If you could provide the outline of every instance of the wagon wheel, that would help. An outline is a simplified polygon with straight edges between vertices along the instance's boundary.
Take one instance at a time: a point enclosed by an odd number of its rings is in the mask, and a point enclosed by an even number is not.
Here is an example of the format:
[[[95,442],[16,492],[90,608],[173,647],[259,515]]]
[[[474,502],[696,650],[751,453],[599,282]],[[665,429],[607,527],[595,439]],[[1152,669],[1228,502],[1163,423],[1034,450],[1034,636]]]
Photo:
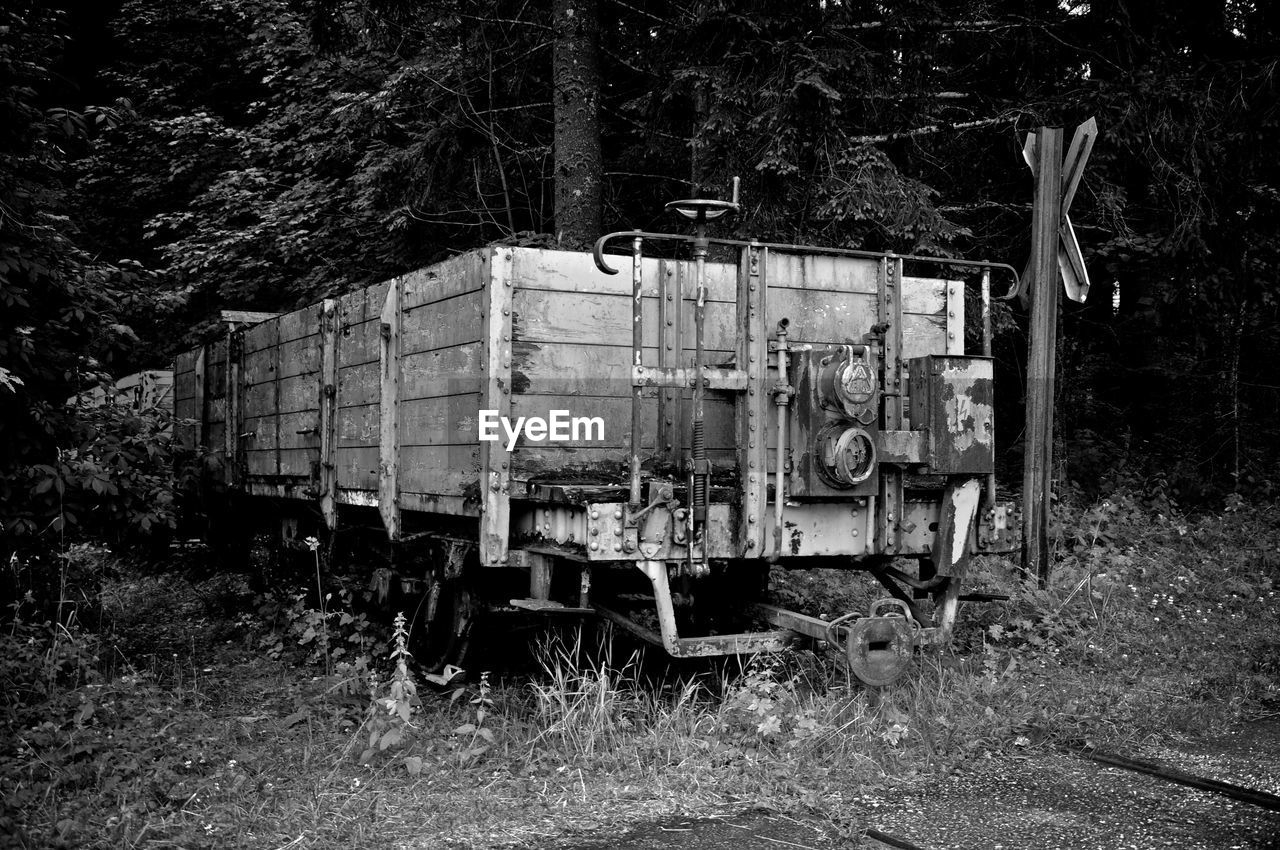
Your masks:
[[[463,667],[470,645],[471,631],[479,611],[475,596],[461,577],[447,577],[436,571],[431,574],[429,587],[420,603],[411,634],[412,651],[419,664],[428,672],[438,674],[448,665]]]

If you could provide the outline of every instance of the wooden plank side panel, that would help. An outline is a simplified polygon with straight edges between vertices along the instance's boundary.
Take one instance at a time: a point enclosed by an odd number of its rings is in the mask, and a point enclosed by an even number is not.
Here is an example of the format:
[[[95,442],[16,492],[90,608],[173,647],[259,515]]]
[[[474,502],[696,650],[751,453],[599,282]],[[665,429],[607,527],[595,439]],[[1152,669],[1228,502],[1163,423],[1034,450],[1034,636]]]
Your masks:
[[[877,292],[878,260],[865,258],[824,255],[790,254],[777,250],[769,250],[768,255],[768,265],[767,272],[771,298],[774,289],[785,288],[829,292],[859,293],[874,296]]]
[[[478,290],[403,310],[401,351],[403,355],[435,350],[477,341],[482,338],[481,320],[484,304],[483,294]]]
[[[518,248],[513,250],[513,271],[517,288],[585,294],[617,295],[629,299],[631,295],[631,255],[607,255],[607,261],[622,272],[615,275],[604,274],[596,267],[591,254],[541,249]],[[682,293],[687,300],[696,297],[692,262],[672,262],[646,257],[641,265],[646,297],[657,297],[657,286],[664,262],[673,267],[679,267],[679,276],[685,285]],[[730,263],[707,263],[706,268],[706,282],[709,300],[732,303],[735,299],[737,275],[736,265]]]
[[[378,362],[380,341],[380,320],[359,320],[349,323],[343,323],[340,327],[339,368]]]
[[[875,295],[858,292],[845,292],[770,286],[767,301],[766,335],[772,338],[781,319],[789,320],[789,340],[792,346],[807,343],[819,346],[861,342],[877,321],[877,304]]]
[[[246,387],[274,382],[276,375],[276,345],[251,351],[246,350],[243,354],[243,381]]]
[[[909,359],[930,354],[947,354],[947,321],[944,315],[930,315],[908,314],[903,316],[902,341],[902,351],[901,356],[904,362]]]
[[[339,408],[337,415],[337,438],[338,448],[378,447],[381,416],[379,404],[368,404],[368,405]]]
[[[311,334],[306,336],[280,344],[280,379],[305,374],[319,373],[321,356],[321,337],[317,334]]]
[[[246,355],[255,352],[274,347],[279,344],[280,338],[279,319],[270,319],[264,322],[245,329],[244,334],[244,351]]]
[[[248,451],[274,451],[278,446],[278,416],[274,414],[258,415],[251,417],[246,417],[243,424],[244,432],[243,443]]]
[[[245,452],[247,475],[251,477],[256,476],[274,476],[278,474],[278,455],[275,450],[265,451],[252,449]]]
[[[316,372],[281,378],[277,383],[278,390],[275,413],[287,414],[310,411],[314,416],[318,416],[320,390],[320,374]]]
[[[403,308],[407,311],[423,305],[454,298],[464,293],[478,291],[483,285],[483,261],[481,252],[469,252],[427,268],[408,273],[402,277],[403,295]]]
[[[279,343],[285,343],[295,341],[305,337],[318,335],[320,328],[321,314],[322,308],[320,304],[314,304],[280,316],[276,321],[279,328]]]
[[[370,446],[347,446],[339,445],[336,450],[335,461],[340,488],[371,491],[377,492],[379,484],[379,452],[375,436],[375,444]]]
[[[195,376],[194,369],[181,370],[174,373],[174,398],[176,404],[185,403],[195,398]]]
[[[401,447],[440,445],[473,445],[479,443],[478,428],[478,414],[483,400],[479,393],[468,393],[462,395],[410,400],[402,400],[400,406]]]
[[[468,495],[476,493],[481,472],[479,444],[458,446],[405,446],[401,452],[401,490],[408,493]]]
[[[572,343],[588,345],[630,345],[632,324],[631,299],[629,295],[589,294],[530,289],[520,289],[515,292],[513,307],[513,337],[517,344]],[[732,302],[707,301],[704,326],[704,346],[709,349],[734,351],[736,308]],[[659,335],[657,298],[646,296],[643,300],[642,322],[646,347],[657,348]],[[694,348],[695,321],[692,301],[687,299],[686,309],[682,311],[683,335],[688,349]]]
[[[481,343],[478,340],[432,351],[404,354],[401,359],[402,379],[402,398],[406,400],[472,393],[480,393],[484,377],[481,371],[483,356]]]
[[[378,361],[342,368],[338,372],[338,407],[358,407],[378,403],[380,392],[380,373]]]

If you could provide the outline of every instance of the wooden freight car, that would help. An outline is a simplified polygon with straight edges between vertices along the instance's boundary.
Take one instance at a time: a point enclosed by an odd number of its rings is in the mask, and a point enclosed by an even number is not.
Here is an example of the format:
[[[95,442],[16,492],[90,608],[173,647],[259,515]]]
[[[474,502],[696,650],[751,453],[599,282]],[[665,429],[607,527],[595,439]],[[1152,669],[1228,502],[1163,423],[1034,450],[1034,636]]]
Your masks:
[[[702,220],[697,237],[627,232],[604,237],[592,254],[493,246],[241,329],[176,359],[176,415],[191,422],[184,438],[221,456],[227,488],[254,517],[318,515],[331,530],[379,526],[398,585],[425,593],[419,629],[431,645],[421,655],[437,666],[461,654],[479,609],[495,608],[595,613],[681,657],[777,649],[804,635],[845,646],[854,669],[865,681],[887,681],[900,673],[914,646],[948,639],[968,555],[1019,546],[1016,513],[994,499],[991,360],[965,354],[964,282],[915,274],[941,266],[921,258],[705,238]],[[767,604],[767,576],[773,567],[837,566],[870,570],[893,594],[870,611],[829,622]],[[642,248],[671,241],[692,243],[692,260],[645,257]],[[764,626],[725,631],[730,606]],[[605,243],[621,239],[631,255],[605,256]],[[975,264],[987,290],[990,264]]]

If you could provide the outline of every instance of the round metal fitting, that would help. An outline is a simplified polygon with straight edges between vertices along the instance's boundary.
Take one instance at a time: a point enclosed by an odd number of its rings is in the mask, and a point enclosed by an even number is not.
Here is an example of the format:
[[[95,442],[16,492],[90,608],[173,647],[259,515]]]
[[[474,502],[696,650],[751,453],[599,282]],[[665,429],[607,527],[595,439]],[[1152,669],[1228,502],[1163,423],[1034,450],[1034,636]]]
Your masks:
[[[896,616],[866,618],[858,621],[849,630],[846,642],[846,657],[851,670],[856,677],[865,684],[875,687],[885,686],[895,681],[905,673],[912,661],[913,639],[911,627],[905,618]]]
[[[818,470],[824,481],[831,486],[842,489],[855,486],[870,478],[875,471],[877,459],[875,442],[871,435],[860,427],[851,426],[847,423],[833,422],[823,427],[819,432],[815,442],[819,459]]]

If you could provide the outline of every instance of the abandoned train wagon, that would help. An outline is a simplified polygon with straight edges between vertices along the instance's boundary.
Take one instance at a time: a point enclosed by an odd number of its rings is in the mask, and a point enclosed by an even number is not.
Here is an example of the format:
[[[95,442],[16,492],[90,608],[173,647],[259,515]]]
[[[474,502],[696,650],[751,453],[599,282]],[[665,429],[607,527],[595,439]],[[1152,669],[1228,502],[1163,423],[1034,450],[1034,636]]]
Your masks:
[[[843,645],[854,669],[865,681],[888,681],[901,672],[914,647],[948,639],[967,559],[972,552],[1008,551],[1020,545],[1015,509],[994,499],[991,360],[964,354],[964,282],[906,275],[928,261],[911,257],[701,238],[690,261],[644,256],[643,245],[670,236],[627,232],[604,237],[592,254],[493,246],[247,327],[176,358],[176,416],[190,421],[184,439],[222,457],[223,492],[252,517],[314,515],[336,530],[376,527],[402,586],[424,594],[418,629],[431,646],[418,656],[437,667],[462,653],[481,609],[596,613],[679,657],[778,649],[802,635]],[[868,611],[829,622],[767,604],[768,574],[771,566],[869,569],[892,594]],[[632,253],[605,256],[601,246],[621,236]],[[706,260],[711,243],[728,262]],[[982,274],[984,306],[993,264]]]

